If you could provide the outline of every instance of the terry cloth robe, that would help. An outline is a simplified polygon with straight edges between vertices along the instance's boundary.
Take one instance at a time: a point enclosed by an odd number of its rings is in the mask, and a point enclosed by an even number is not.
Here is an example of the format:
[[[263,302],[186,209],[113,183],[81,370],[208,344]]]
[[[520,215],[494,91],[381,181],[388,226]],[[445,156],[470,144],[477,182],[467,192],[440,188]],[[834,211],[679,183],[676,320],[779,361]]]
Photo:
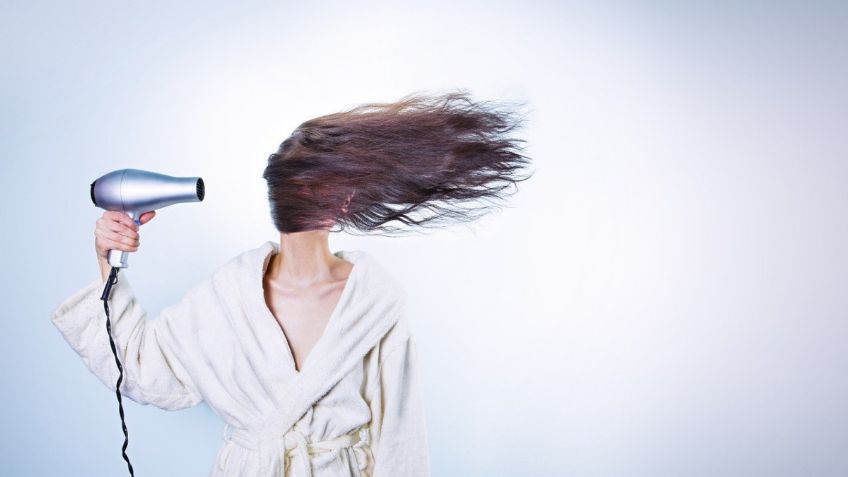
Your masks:
[[[222,444],[209,476],[276,476],[319,477],[342,476],[404,477],[429,476],[430,470],[425,419],[418,387],[416,347],[404,316],[406,290],[369,254],[363,251],[339,251],[334,254],[354,265],[321,339],[314,345],[299,373],[283,331],[265,302],[262,279],[273,253],[279,253],[279,243],[268,241],[258,247],[239,254],[189,290],[178,303],[164,308],[156,318],[148,319],[131,288],[126,272],[121,273],[111,292],[109,305],[113,336],[124,371],[122,394],[136,402],[174,411],[205,402],[225,421]],[[106,280],[96,279],[68,298],[53,312],[52,321],[89,370],[114,393],[118,372],[106,333],[104,308],[100,297]]]

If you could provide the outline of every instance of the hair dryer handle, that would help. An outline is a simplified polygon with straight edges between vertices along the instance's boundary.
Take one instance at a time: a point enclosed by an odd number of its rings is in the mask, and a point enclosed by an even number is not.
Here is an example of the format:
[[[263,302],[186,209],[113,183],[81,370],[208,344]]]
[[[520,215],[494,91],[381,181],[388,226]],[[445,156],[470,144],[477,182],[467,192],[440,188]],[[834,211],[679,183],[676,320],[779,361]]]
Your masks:
[[[128,268],[128,263],[127,263],[129,252],[121,250],[113,250],[115,249],[109,251],[108,256],[108,262],[110,266],[120,268]],[[133,211],[128,213],[129,216],[136,224],[141,225],[141,223],[136,216],[140,217],[141,213]]]

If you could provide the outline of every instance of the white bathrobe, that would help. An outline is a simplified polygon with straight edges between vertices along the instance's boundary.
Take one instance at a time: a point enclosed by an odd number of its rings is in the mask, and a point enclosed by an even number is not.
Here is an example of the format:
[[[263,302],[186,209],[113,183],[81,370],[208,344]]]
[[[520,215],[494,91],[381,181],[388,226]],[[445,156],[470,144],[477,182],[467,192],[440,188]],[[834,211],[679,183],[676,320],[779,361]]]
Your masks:
[[[157,318],[149,319],[132,292],[126,271],[121,272],[108,300],[114,338],[124,370],[123,395],[141,404],[152,404],[165,410],[177,410],[205,402],[224,420],[223,442],[209,476],[416,477],[430,474],[426,428],[417,377],[416,348],[404,315],[405,291],[389,272],[364,251],[338,251],[335,255],[355,264],[323,334],[298,372],[283,332],[265,302],[262,280],[272,254],[279,252],[279,243],[268,241],[258,247],[237,255],[187,292],[179,302],[163,309]],[[65,300],[52,314],[52,321],[91,372],[114,392],[118,372],[106,334],[104,305],[100,298],[106,280],[96,279]]]

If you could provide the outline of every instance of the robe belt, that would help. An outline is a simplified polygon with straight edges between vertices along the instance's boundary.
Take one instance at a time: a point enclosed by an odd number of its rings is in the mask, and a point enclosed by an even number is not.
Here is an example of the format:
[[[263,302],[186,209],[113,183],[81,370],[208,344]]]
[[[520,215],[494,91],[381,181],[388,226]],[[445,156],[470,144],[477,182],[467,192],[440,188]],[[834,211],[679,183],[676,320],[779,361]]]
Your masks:
[[[309,443],[303,434],[293,429],[278,437],[261,437],[245,429],[233,427],[227,424],[224,428],[224,438],[237,444],[242,447],[258,452],[260,457],[265,462],[264,466],[271,475],[285,476],[288,461],[297,457],[304,477],[312,477],[312,469],[309,457],[320,453],[349,448],[355,451],[364,451],[368,446],[370,439],[368,428],[364,426],[336,438],[318,442]],[[357,458],[360,470],[364,470],[367,463],[367,455],[362,455]]]

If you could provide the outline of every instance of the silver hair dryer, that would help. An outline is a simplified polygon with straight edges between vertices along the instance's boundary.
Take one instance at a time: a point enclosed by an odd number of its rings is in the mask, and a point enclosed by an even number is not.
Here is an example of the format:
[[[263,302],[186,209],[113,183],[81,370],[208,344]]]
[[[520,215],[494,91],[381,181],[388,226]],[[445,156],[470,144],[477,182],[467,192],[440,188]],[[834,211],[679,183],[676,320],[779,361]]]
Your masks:
[[[91,182],[90,194],[93,204],[103,209],[128,213],[135,223],[141,225],[138,219],[143,213],[178,203],[203,201],[205,193],[205,185],[201,177],[174,177],[147,171],[134,169],[124,169],[111,172]],[[109,250],[108,261],[112,267],[123,268],[128,267],[127,260],[128,252],[119,250]]]

